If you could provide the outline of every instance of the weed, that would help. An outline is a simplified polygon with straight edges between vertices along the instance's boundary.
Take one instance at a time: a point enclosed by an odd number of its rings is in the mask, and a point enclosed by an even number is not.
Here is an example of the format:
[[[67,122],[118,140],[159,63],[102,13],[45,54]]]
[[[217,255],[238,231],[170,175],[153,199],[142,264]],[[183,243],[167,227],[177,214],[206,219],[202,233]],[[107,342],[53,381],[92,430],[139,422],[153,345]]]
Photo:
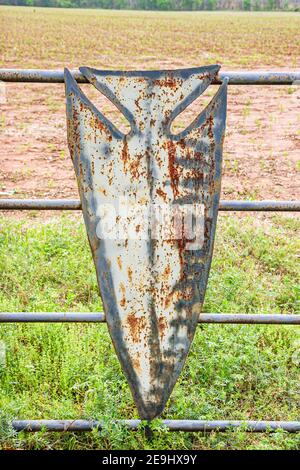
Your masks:
[[[148,448],[161,449],[235,449],[239,448],[296,449],[300,445],[299,436],[283,433],[255,435],[240,431],[206,434],[168,433],[159,420],[153,422],[154,438],[152,442],[147,441],[143,428],[133,434],[112,420],[138,417],[130,393],[114,351],[105,325],[79,324],[3,324],[0,328],[0,339],[6,345],[6,365],[0,369],[0,406],[6,416],[15,416],[21,418],[80,418],[105,420],[102,431],[77,435],[70,433],[59,435],[44,432],[33,435],[21,433],[16,437],[6,425],[1,443],[2,448],[12,447],[32,449],[70,449],[91,448],[124,449]],[[173,419],[296,419],[298,402],[298,366],[299,330],[286,326],[220,325],[200,325],[197,331],[188,360],[162,417]],[[0,219],[0,307],[2,311],[102,311],[94,269],[83,225],[77,217],[65,216],[43,224],[29,220]],[[300,244],[296,236],[299,227],[299,220],[275,216],[270,223],[260,226],[254,217],[221,216],[219,220],[215,252],[203,311],[222,312],[299,312],[299,273],[294,260]]]

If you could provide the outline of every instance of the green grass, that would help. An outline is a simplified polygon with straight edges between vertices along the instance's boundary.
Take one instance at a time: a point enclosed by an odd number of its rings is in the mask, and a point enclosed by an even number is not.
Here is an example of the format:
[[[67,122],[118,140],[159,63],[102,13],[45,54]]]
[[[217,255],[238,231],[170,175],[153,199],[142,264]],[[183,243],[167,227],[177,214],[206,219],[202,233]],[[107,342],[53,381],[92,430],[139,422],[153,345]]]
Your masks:
[[[154,440],[148,442],[142,431],[130,432],[120,426],[110,424],[111,419],[133,418],[137,416],[129,390],[113,350],[106,325],[62,324],[9,324],[0,326],[0,338],[6,350],[6,364],[0,365],[0,448],[53,449],[103,448],[108,449],[300,449],[300,436],[279,432],[272,434],[253,434],[240,431],[207,434],[169,433],[157,422]],[[244,419],[299,420],[297,408],[299,401],[299,327],[239,325],[200,325],[187,363],[162,417],[173,419]],[[75,217],[65,217],[43,223],[30,219],[19,220],[6,218],[0,219],[0,311],[96,311],[101,309],[95,274],[85,233],[81,220]],[[300,225],[296,218],[274,217],[260,223],[253,217],[221,216],[219,221],[215,252],[206,298],[205,311],[218,312],[299,312],[299,281],[296,261],[299,244],[297,235]],[[103,431],[83,434],[27,433],[14,434],[8,422],[14,417],[29,419],[91,418],[104,420],[106,424]]]
[[[38,8],[2,6],[0,10],[0,67],[53,68],[67,66],[73,68],[83,64],[100,68],[153,68],[195,66],[219,62],[229,70],[233,67],[240,68],[282,67],[285,63],[290,68],[297,68],[299,64],[299,41],[300,15],[296,12],[236,12],[231,11],[207,12],[176,12],[124,11],[85,9]]]

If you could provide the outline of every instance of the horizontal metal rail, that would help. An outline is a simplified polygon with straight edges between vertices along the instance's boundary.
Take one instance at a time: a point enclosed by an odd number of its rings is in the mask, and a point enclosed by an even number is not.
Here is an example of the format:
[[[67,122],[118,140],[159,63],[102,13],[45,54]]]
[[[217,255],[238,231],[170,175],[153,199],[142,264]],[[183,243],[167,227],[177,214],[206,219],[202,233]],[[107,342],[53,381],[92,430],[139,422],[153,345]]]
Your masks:
[[[273,432],[280,429],[293,433],[300,431],[300,422],[294,421],[247,421],[225,420],[208,421],[204,420],[162,420],[162,425],[166,426],[169,431],[204,432],[218,431],[220,432],[239,428],[249,432]],[[91,431],[96,428],[100,430],[106,425],[100,421],[76,420],[44,420],[14,420],[12,423],[13,428],[17,431],[37,432],[43,430],[62,432],[82,432]],[[141,420],[119,420],[115,422],[124,426],[131,430],[137,430],[141,424]]]
[[[0,210],[81,210],[81,204],[79,199],[0,199]],[[300,212],[300,201],[252,201],[225,200],[220,201],[219,208],[220,211],[269,211],[292,212]]]
[[[21,313],[0,312],[0,323],[46,323],[50,322],[55,323],[80,323],[102,323],[106,322],[105,315],[101,312],[47,312],[19,312]],[[235,324],[275,324],[300,325],[300,315],[288,314],[248,314],[240,313],[236,314],[216,313],[201,313],[199,316],[198,323]]]
[[[300,201],[267,201],[269,200],[261,201],[238,201],[234,200],[230,201],[223,200],[225,201],[220,201],[219,210],[222,211],[266,211],[295,212],[300,212]]]
[[[260,71],[249,71],[245,72],[231,71],[219,73],[216,80],[212,83],[219,84],[223,81],[225,77],[229,77],[229,84],[232,85],[300,85],[300,71],[292,72]],[[52,70],[30,69],[0,69],[0,80],[8,82],[21,82],[44,83],[64,83],[64,74],[63,70]],[[78,83],[88,83],[85,77],[77,70],[73,70],[71,73]]]

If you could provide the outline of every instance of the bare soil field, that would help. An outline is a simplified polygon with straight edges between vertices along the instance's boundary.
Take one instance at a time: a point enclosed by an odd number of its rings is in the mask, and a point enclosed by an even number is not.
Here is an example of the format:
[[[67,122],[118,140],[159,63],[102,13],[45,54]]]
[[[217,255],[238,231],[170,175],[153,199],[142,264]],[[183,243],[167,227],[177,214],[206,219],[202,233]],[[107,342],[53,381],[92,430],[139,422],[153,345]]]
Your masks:
[[[4,68],[37,68],[60,69],[66,66],[73,68],[84,65],[105,69],[148,69],[192,67],[220,62],[223,70],[300,70],[300,15],[296,13],[248,13],[226,12],[168,13],[84,10],[71,10],[1,7],[0,12],[0,66]],[[222,199],[300,199],[299,173],[300,169],[300,86],[229,86],[227,129],[224,152]],[[0,105],[0,197],[33,198],[77,197],[77,188],[67,146],[64,89],[63,84],[21,84],[7,83],[6,88],[6,102]],[[84,84],[83,89],[101,110],[121,128],[126,128],[125,120],[109,101],[90,86]],[[208,91],[181,115],[174,124],[175,129],[183,128],[198,114],[217,88],[212,86]]]

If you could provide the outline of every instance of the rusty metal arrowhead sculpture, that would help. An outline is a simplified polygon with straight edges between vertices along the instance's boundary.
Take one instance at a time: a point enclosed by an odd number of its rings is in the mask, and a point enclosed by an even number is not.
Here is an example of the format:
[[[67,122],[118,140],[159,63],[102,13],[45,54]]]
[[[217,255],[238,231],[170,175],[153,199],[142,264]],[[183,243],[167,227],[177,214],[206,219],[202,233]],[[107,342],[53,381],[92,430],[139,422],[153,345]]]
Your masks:
[[[69,71],[65,71],[69,149],[75,169],[87,232],[96,268],[100,292],[110,334],[117,354],[131,389],[141,419],[152,419],[162,412],[185,362],[194,335],[204,298],[212,256],[220,193],[222,152],[226,115],[227,80],[222,84],[210,103],[184,131],[173,136],[170,129],[173,120],[213,82],[219,70],[218,65],[191,69],[168,71],[130,72],[101,71],[85,67],[80,68],[81,73],[102,93],[116,105],[130,123],[131,131],[126,135],[119,131],[105,116],[100,113],[79,88]],[[194,211],[191,217],[192,235],[187,237],[178,224],[178,211],[190,206]],[[153,217],[153,207],[174,210],[168,219]],[[177,236],[169,231],[170,221],[177,225]]]

